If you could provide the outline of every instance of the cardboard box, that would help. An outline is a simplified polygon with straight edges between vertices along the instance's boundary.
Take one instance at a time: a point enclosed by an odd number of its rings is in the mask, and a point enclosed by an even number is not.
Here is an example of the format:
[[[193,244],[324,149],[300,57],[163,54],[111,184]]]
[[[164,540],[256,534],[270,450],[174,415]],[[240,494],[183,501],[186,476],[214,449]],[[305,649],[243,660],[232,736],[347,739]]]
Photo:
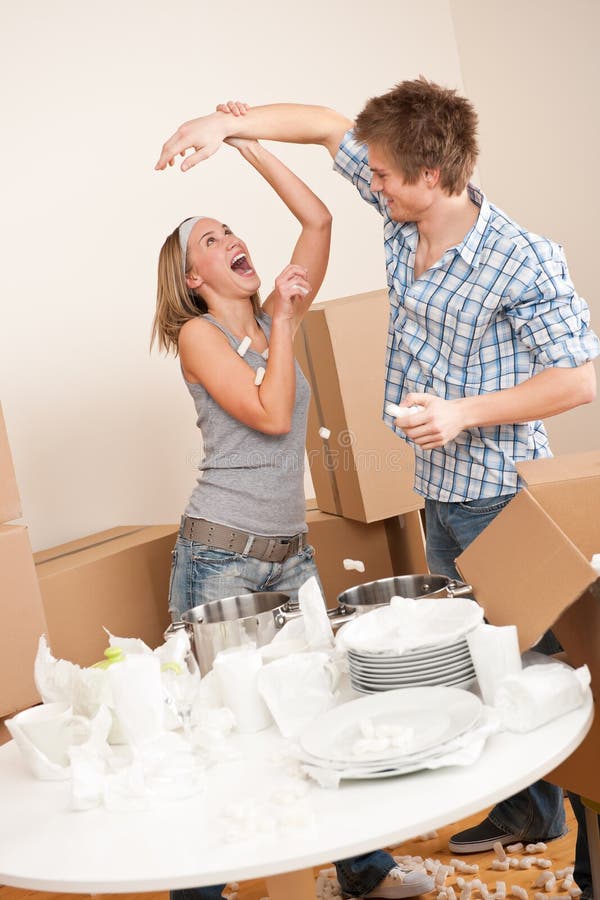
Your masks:
[[[11,740],[11,736],[5,724],[4,719],[0,719],[0,746],[6,743]]]
[[[1,407],[0,405],[0,522],[7,522],[21,517],[22,513],[20,499],[16,481],[11,452]]]
[[[425,560],[423,534],[418,512],[412,513],[383,522],[361,523],[313,509],[307,512],[308,536],[310,542],[315,548],[315,560],[323,586],[328,608],[337,607],[337,598],[340,593],[356,585],[394,575],[422,573],[427,571]],[[344,558],[363,560],[366,572],[362,573],[355,570],[345,571],[342,562]]]
[[[389,310],[389,301],[385,290],[372,292],[314,304],[304,319],[295,341],[296,356],[313,390],[308,416],[307,453],[318,505],[322,511],[363,522],[373,522],[422,508],[422,498],[413,491],[414,457],[412,450],[384,424],[381,418],[384,392],[385,351]],[[326,427],[332,434],[325,441],[319,434],[319,427]]]
[[[46,615],[48,641],[55,657],[68,659],[83,666],[88,666],[101,659],[108,643],[103,627],[122,637],[139,637],[153,648],[162,643],[164,631],[170,623],[168,608],[168,591],[172,551],[178,529],[177,524],[145,527],[127,526],[103,532],[35,554],[36,566]]]
[[[418,510],[395,517],[391,517],[384,522],[392,561],[393,575],[414,574],[427,574],[429,570],[426,558],[426,538],[422,510]]]
[[[522,651],[531,647],[549,627],[555,632],[573,666],[588,665],[592,675],[592,688],[597,699],[600,694],[600,579],[590,563],[592,556],[600,551],[600,451],[520,463],[517,469],[527,484],[489,526],[457,559],[457,567],[470,584],[490,623],[496,625],[517,624]],[[600,797],[600,729],[596,723],[579,749],[548,778],[562,786],[591,797]]]
[[[15,712],[41,702],[34,684],[33,669],[39,639],[47,627],[27,530],[25,526],[9,525],[0,525],[0,608],[1,618],[0,641],[0,716],[9,716]]]

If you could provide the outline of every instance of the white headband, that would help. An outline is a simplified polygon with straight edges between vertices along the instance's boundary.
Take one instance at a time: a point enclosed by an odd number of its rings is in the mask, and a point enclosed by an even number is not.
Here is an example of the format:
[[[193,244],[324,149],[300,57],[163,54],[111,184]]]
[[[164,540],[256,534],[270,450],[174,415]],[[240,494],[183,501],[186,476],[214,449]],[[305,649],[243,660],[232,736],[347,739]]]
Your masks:
[[[182,259],[182,266],[184,277],[186,270],[186,261],[188,240],[192,229],[199,220],[206,217],[199,216],[185,219],[178,228],[180,248]]]

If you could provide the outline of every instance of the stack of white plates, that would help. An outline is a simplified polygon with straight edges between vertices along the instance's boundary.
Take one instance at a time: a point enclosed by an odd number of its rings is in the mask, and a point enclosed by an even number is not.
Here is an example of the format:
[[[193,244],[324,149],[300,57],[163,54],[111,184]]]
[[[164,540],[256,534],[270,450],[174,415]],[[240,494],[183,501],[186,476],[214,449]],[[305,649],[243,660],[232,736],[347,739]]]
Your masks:
[[[476,695],[451,687],[419,687],[363,697],[343,704],[324,713],[311,723],[300,736],[303,763],[345,779],[370,779],[390,777],[432,767],[429,763],[451,752],[455,740],[480,725],[483,704]],[[366,727],[377,737],[369,742],[364,740]],[[385,733],[390,735],[389,741],[381,737]]]
[[[421,686],[434,686],[439,685],[454,686],[465,689],[470,687],[474,683],[475,673],[466,638],[462,637],[452,643],[444,645],[435,645],[401,653],[348,649],[348,656],[351,684],[354,689],[363,693],[369,693]]]

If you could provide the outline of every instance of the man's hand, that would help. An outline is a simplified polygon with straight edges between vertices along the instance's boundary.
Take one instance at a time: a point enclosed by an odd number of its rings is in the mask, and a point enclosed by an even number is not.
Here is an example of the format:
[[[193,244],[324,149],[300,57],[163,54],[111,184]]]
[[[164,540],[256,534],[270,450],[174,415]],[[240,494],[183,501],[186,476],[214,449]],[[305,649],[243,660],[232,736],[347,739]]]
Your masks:
[[[217,104],[216,111],[228,114],[229,112],[235,116],[242,116],[248,111],[249,107],[247,103],[239,101],[229,101],[226,103]]]
[[[423,409],[411,415],[410,420],[402,419],[404,424],[400,426],[408,438],[425,450],[431,450],[442,446],[456,437],[466,427],[461,412],[460,401],[443,399],[431,394],[410,393],[404,398],[402,406],[410,407],[416,405],[423,407]]]
[[[227,136],[227,130],[224,126],[225,115],[221,113],[215,113],[191,120],[182,124],[163,146],[159,159],[155,167],[156,170],[163,170],[168,166],[174,165],[177,156],[185,157],[180,167],[182,171],[186,171],[215,153],[220,147]],[[192,149],[196,151],[186,157],[186,152]]]

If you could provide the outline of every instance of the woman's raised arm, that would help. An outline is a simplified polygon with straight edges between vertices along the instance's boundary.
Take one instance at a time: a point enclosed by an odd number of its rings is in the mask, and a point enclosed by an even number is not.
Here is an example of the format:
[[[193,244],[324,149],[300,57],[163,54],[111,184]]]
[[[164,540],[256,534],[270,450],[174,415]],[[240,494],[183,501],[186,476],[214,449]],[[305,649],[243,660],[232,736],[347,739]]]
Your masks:
[[[256,141],[230,137],[227,142],[238,149],[242,155],[272,187],[301,225],[302,230],[292,254],[291,263],[305,268],[310,286],[309,294],[300,292],[295,300],[294,329],[298,326],[320,288],[327,268],[330,246],[332,217],[326,206],[299,177],[294,174],[281,160]],[[263,308],[269,315],[273,314],[274,291],[265,301]]]

